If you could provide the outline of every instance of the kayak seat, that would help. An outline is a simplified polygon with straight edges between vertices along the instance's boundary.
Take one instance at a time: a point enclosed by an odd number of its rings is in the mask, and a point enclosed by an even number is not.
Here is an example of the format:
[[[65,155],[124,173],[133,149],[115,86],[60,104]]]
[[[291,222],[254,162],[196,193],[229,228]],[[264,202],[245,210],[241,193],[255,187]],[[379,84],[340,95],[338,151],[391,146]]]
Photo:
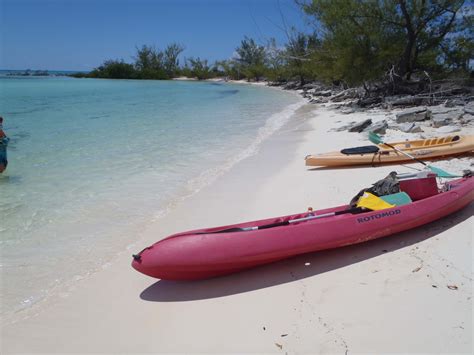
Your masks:
[[[408,194],[404,192],[399,192],[397,193],[388,195],[380,196],[381,199],[390,204],[397,206],[405,205],[410,203],[413,201],[412,200]]]
[[[350,148],[343,149],[340,151],[342,154],[349,155],[356,155],[365,154],[376,153],[379,151],[379,147],[371,145],[372,146],[365,146]]]

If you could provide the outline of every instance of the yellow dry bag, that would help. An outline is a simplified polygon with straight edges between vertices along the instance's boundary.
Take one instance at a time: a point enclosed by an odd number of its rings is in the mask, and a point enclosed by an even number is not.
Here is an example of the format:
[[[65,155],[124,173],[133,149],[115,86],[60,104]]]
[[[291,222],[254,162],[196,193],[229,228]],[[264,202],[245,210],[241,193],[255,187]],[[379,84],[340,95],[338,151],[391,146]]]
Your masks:
[[[359,199],[357,203],[357,207],[361,207],[366,208],[372,210],[381,210],[391,208],[396,206],[386,202],[380,198],[375,195],[368,192],[364,192],[364,193]]]

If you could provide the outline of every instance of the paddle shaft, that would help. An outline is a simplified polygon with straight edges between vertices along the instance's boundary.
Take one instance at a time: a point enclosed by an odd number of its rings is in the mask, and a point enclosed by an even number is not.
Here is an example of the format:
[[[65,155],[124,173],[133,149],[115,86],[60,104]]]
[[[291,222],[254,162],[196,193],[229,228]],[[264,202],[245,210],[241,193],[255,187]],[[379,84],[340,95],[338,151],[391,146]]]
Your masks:
[[[282,222],[279,222],[261,226],[248,227],[249,229],[243,228],[246,230],[255,230],[266,229],[279,226],[289,225],[295,223],[321,218],[328,217],[336,215],[336,214],[337,213],[333,212],[332,213],[328,213],[319,215],[312,215],[305,217],[300,218],[286,221]]]
[[[349,213],[354,213],[361,212],[361,208],[352,208],[350,209],[318,215],[309,215],[309,216],[281,222],[273,223],[265,225],[248,227],[239,227],[231,228],[213,232],[205,233],[197,233],[200,234],[205,234],[224,233],[237,232],[248,231],[252,231],[271,228],[276,227],[289,225],[300,222],[316,219],[334,216]]]
[[[406,156],[415,161],[419,162],[432,171],[439,177],[451,178],[458,177],[458,176],[449,173],[441,169],[427,164],[423,161],[403,151],[398,149],[392,145],[389,144],[382,141],[382,139],[376,134],[370,131],[369,136],[369,140],[377,144],[381,144],[385,145]]]
[[[411,155],[401,150],[400,150],[393,146],[387,143],[383,142],[381,143],[383,144],[406,156],[424,165],[424,166],[428,166],[425,162],[419,159],[418,159]]]

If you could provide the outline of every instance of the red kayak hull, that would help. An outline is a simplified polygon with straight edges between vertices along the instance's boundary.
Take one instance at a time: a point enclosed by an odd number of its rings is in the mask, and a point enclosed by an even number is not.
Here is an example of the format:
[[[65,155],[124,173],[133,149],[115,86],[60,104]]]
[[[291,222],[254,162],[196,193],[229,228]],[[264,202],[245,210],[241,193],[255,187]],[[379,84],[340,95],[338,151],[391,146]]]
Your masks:
[[[360,214],[344,214],[301,222],[285,226],[251,231],[220,233],[214,232],[231,228],[255,226],[281,222],[308,216],[307,212],[293,215],[232,225],[197,230],[176,234],[159,241],[141,252],[139,256],[132,263],[133,268],[142,273],[155,278],[171,280],[190,280],[210,278],[231,273],[305,253],[341,247],[382,237],[408,230],[442,218],[463,208],[474,200],[474,178],[462,178],[448,183],[450,190],[406,205],[383,210],[367,212]],[[345,210],[348,206],[338,207],[316,211],[315,215]]]

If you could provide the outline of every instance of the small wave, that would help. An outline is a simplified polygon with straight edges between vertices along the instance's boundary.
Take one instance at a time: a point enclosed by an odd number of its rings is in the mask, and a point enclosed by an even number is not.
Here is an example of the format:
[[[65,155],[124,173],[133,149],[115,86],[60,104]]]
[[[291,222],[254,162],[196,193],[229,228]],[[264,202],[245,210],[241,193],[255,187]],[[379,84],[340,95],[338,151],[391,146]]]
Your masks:
[[[238,93],[240,91],[236,89],[232,89],[234,90],[227,90],[219,91],[219,94],[224,95],[233,95]]]
[[[98,119],[110,117],[110,114],[102,114],[104,115],[99,115],[89,116],[86,118],[91,119]]]
[[[43,111],[49,107],[45,107],[42,105],[43,107],[40,107],[29,109],[14,111],[8,111],[3,114],[6,116],[11,116],[28,114],[37,112],[42,111]]]
[[[258,131],[256,138],[251,142],[249,146],[220,166],[209,169],[205,171],[198,176],[188,181],[186,190],[189,192],[171,202],[167,206],[156,213],[153,219],[155,221],[165,216],[180,202],[192,196],[205,187],[211,184],[238,163],[243,160],[257,154],[263,142],[285,125],[299,108],[306,104],[306,101],[302,100],[294,104],[287,106],[284,110],[272,115]]]
[[[204,172],[196,178],[193,179],[188,182],[188,187],[192,192],[196,192],[213,182],[220,176],[231,169],[234,165],[247,158],[256,154],[263,142],[287,123],[293,115],[301,106],[305,104],[305,100],[297,103],[287,106],[283,111],[273,114],[258,131],[257,137],[254,140],[248,147],[219,167],[210,169]]]

